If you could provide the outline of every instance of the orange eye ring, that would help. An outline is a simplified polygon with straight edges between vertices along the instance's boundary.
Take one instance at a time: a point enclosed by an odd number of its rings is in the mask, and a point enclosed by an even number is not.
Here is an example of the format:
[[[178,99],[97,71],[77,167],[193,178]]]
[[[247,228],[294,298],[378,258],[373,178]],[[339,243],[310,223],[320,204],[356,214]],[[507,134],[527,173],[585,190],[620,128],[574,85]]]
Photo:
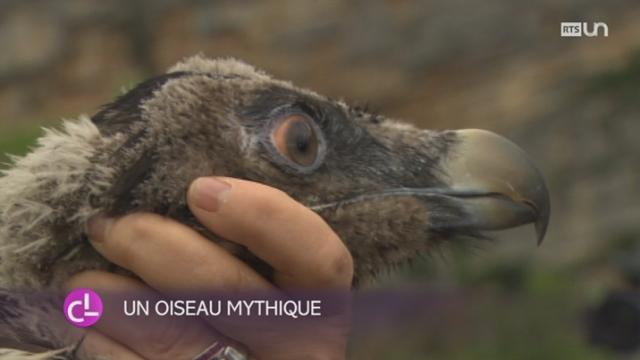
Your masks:
[[[272,134],[272,140],[275,147],[280,154],[290,161],[297,165],[304,167],[309,167],[316,163],[319,152],[320,144],[315,124],[308,117],[298,114],[294,114],[288,116],[282,120]]]

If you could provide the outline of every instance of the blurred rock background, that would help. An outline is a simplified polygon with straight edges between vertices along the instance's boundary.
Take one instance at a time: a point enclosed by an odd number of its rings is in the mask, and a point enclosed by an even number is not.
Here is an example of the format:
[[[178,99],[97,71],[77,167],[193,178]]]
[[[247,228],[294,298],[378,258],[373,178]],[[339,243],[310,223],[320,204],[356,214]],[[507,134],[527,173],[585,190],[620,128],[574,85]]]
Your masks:
[[[352,357],[367,359],[605,359],[616,355],[586,343],[585,310],[598,304],[610,290],[629,288],[640,259],[640,203],[640,3],[636,0],[534,0],[530,1],[488,0],[477,2],[454,0],[426,1],[408,0],[334,1],[72,0],[66,1],[0,0],[0,152],[24,153],[43,126],[55,126],[59,119],[94,113],[98,107],[138,81],[161,72],[181,58],[200,52],[213,57],[239,57],[275,75],[330,96],[365,103],[384,114],[409,120],[424,128],[484,128],[506,135],[528,151],[546,174],[552,194],[552,221],[545,245],[536,249],[532,228],[500,234],[496,242],[480,244],[475,252],[453,248],[385,279],[382,286],[426,287],[459,299],[439,312],[424,315],[433,320],[397,331],[354,336]],[[607,22],[610,36],[593,38],[561,38],[560,21]]]

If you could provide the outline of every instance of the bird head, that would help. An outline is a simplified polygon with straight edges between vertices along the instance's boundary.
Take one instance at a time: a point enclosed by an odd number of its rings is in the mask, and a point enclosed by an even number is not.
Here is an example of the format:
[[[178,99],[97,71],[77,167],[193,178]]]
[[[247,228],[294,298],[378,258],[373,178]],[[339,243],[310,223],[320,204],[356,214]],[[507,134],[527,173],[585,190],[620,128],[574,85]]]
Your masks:
[[[123,145],[105,161],[120,167],[120,178],[112,190],[114,203],[105,205],[112,212],[130,212],[136,207],[173,214],[184,209],[185,188],[198,176],[223,175],[249,179],[279,188],[320,214],[346,242],[356,261],[356,275],[363,277],[426,252],[439,243],[475,236],[485,230],[502,229],[535,222],[539,241],[544,235],[549,215],[549,198],[543,178],[526,154],[505,138],[483,130],[435,131],[419,129],[366,111],[272,78],[246,64],[233,60],[208,60],[197,57],[177,65],[167,74],[144,83],[102,110],[93,119],[105,136],[123,136]],[[124,158],[130,161],[117,165]]]
[[[549,196],[542,176],[525,153],[510,141],[493,133],[481,130],[435,131],[417,128],[273,78],[247,64],[231,59],[211,60],[195,56],[182,62],[165,74],[142,83],[103,108],[91,119],[98,131],[89,141],[92,149],[86,176],[77,181],[101,183],[100,187],[93,186],[83,207],[63,205],[68,209],[84,208],[83,214],[102,212],[115,216],[138,211],[153,211],[199,227],[186,205],[185,195],[189,184],[198,177],[216,175],[243,178],[276,187],[321,215],[347,245],[354,258],[356,281],[370,278],[382,270],[406,262],[443,244],[479,237],[486,231],[504,229],[534,222],[539,242],[543,238],[549,217]],[[241,258],[256,262],[245,249],[229,247]],[[74,242],[69,238],[60,241],[68,245]],[[215,241],[222,241],[213,234],[206,234]],[[83,218],[67,213],[66,218]],[[64,261],[73,261],[73,257],[66,256]],[[75,195],[76,202],[85,202]],[[59,244],[58,250],[68,248]]]

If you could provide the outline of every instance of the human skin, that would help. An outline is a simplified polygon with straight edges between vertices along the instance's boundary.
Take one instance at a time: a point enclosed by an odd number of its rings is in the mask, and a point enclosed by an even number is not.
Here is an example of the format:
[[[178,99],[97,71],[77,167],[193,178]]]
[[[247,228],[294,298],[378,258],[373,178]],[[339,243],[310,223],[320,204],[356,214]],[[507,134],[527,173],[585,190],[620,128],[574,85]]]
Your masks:
[[[273,279],[269,281],[225,250],[190,228],[172,220],[154,214],[138,213],[115,219],[97,217],[89,223],[90,240],[95,249],[110,261],[135,274],[139,279],[98,271],[85,272],[72,277],[65,286],[70,289],[83,287],[165,294],[176,292],[222,292],[261,291],[284,295],[289,291],[307,289],[349,293],[353,277],[353,261],[348,249],[322,218],[281,191],[261,184],[240,179],[207,177],[195,180],[187,192],[189,208],[204,226],[221,237],[245,246],[274,269]],[[117,321],[100,321],[86,333],[79,352],[82,357],[107,356],[119,359],[190,359],[203,351],[223,334],[242,343],[258,359],[344,359],[348,329],[348,300],[342,312],[320,323],[315,322],[309,330],[275,335],[268,331],[247,331],[240,324],[216,322],[215,330],[208,319],[188,319],[164,318],[141,331],[138,321],[122,317]],[[267,323],[263,330],[271,330]]]

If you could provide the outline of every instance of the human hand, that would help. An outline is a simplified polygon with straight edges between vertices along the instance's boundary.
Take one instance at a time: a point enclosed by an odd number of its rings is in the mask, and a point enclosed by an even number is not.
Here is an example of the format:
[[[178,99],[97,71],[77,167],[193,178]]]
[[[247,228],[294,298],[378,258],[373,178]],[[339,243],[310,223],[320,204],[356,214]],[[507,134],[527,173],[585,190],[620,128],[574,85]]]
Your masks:
[[[353,275],[353,261],[347,248],[321,217],[277,189],[253,182],[230,178],[199,178],[191,185],[187,196],[190,209],[204,226],[221,237],[244,246],[274,269],[273,284],[221,247],[185,225],[157,215],[138,213],[115,219],[96,218],[90,223],[90,239],[95,249],[112,262],[134,273],[139,279],[98,271],[85,272],[75,276],[66,284],[70,288],[85,287],[132,292],[170,294],[177,292],[229,292],[256,291],[274,293],[286,299],[289,290],[310,289],[349,292]],[[301,330],[278,333],[268,322],[245,324],[232,321],[214,321],[210,317],[193,319],[173,318],[155,319],[152,326],[142,326],[140,319],[107,314],[86,333],[80,351],[83,356],[108,356],[119,359],[192,359],[215,342],[230,336],[247,347],[251,355],[261,359],[344,359],[348,329],[348,300],[345,296],[345,303],[338,314],[315,321]]]

